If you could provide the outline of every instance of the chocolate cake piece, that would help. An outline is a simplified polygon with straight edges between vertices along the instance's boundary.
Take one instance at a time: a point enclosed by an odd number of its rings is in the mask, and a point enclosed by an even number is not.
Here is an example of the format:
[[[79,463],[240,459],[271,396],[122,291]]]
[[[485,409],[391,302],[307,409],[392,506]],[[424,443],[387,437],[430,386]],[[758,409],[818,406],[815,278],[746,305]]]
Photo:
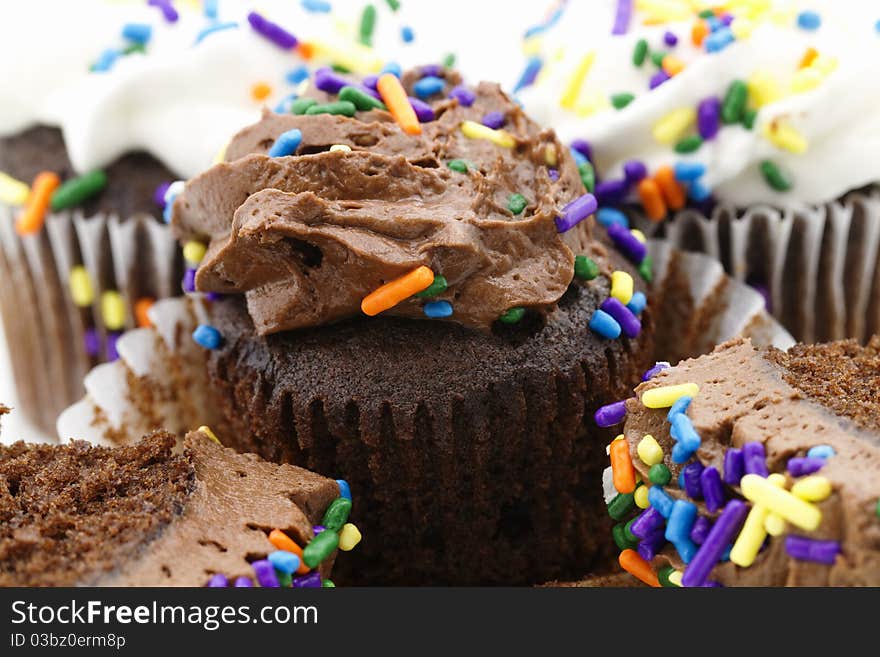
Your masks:
[[[654,569],[661,584],[678,570],[683,586],[836,586],[880,586],[880,336],[875,336],[865,348],[853,341],[794,347],[788,351],[757,351],[748,340],[738,339],[719,346],[712,354],[668,368],[636,389],[637,398],[628,400],[623,447],[616,452],[612,476],[618,497],[635,494],[648,507],[617,518],[622,525],[638,518],[619,532],[627,563]],[[629,457],[645,492],[630,490],[633,480],[625,456]],[[675,392],[661,403],[650,397]],[[670,409],[668,404],[683,392],[686,396]],[[667,388],[687,384],[689,390]],[[631,555],[635,549],[643,562]]]
[[[201,430],[188,434],[181,453],[175,453],[175,439],[167,433],[154,433],[135,445],[110,449],[76,441],[64,446],[17,443],[0,448],[0,585],[9,586],[218,586],[246,577],[249,585],[269,554],[278,550],[269,534],[275,530],[285,533],[287,540],[306,547],[314,538],[313,526],[322,522],[325,511],[340,495],[340,484],[294,466],[269,464],[252,455],[240,455],[219,445]],[[334,558],[330,553],[317,570],[294,581],[294,585],[321,585],[320,577],[327,577]]]

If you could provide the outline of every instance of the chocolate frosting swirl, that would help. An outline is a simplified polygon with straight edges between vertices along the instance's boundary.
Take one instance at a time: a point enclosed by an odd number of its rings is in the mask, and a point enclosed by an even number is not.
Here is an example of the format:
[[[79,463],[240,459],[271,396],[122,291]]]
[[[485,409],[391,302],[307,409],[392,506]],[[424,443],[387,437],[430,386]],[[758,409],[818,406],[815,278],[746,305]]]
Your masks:
[[[284,115],[265,112],[261,121],[237,134],[226,149],[226,160],[190,181],[174,204],[173,223],[178,238],[208,241],[208,251],[195,276],[199,291],[245,294],[249,312],[260,334],[324,324],[359,314],[362,299],[376,288],[423,265],[447,279],[449,288],[435,299],[450,301],[454,313],[449,319],[473,328],[488,329],[499,316],[514,306],[548,310],[562,296],[573,278],[574,250],[581,253],[591,242],[591,222],[585,220],[566,233],[559,233],[554,221],[565,205],[585,193],[573,159],[551,131],[539,129],[497,85],[483,82],[475,88],[475,101],[468,108],[445,96],[461,81],[455,73],[445,71],[445,89],[430,99],[436,120],[423,124],[419,137],[404,133],[385,110],[358,112],[355,118],[331,115]],[[504,129],[516,139],[514,148],[503,148],[488,140],[466,138],[460,128],[464,121],[479,121],[490,111],[504,114]],[[297,127],[303,137],[295,155],[275,158],[266,155],[279,135]],[[424,299],[411,297],[385,313],[424,319]],[[525,211],[516,215],[507,207],[515,192],[527,199]],[[421,75],[410,71],[402,79],[409,93]],[[453,159],[469,163],[464,174],[447,167]],[[309,93],[322,103],[333,99],[318,90]],[[334,145],[348,146],[352,151],[329,150]]]

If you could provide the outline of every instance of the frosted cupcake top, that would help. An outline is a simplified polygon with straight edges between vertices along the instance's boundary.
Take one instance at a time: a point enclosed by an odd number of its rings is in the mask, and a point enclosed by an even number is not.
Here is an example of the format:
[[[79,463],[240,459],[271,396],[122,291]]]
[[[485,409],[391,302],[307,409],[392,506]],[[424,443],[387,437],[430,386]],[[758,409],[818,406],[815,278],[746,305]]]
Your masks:
[[[613,203],[627,198],[648,201],[648,214],[659,219],[662,207],[651,208],[651,184],[638,185],[645,169],[649,175],[667,166],[692,201],[701,202],[711,197],[739,206],[765,202],[775,206],[794,207],[830,201],[850,190],[880,180],[880,159],[865,157],[880,148],[880,86],[875,82],[880,72],[880,34],[875,30],[880,11],[849,0],[811,12],[810,3],[745,0],[718,2],[599,0],[592,2],[560,2],[552,7],[545,22],[526,33],[526,48],[530,58],[520,97],[533,117],[555,128],[563,140],[587,140],[600,185],[600,202]],[[665,199],[669,209],[677,209],[678,199]]]

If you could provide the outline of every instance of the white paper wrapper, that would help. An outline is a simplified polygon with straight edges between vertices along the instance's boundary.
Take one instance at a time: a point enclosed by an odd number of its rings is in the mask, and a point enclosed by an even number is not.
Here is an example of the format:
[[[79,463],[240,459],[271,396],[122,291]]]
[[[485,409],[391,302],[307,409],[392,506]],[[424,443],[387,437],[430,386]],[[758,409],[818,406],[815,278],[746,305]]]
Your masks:
[[[108,330],[102,318],[101,295],[108,290],[119,291],[126,305],[127,314],[124,330],[135,328],[134,305],[140,297],[165,298],[180,293],[181,261],[179,249],[167,226],[144,214],[123,220],[103,215],[86,217],[77,212],[66,212],[47,216],[43,229],[33,235],[19,236],[14,229],[16,210],[0,205],[0,275],[5,283],[0,288],[0,308],[19,398],[18,409],[42,429],[51,432],[60,411],[83,395],[83,378],[92,367],[107,359]],[[94,293],[94,301],[90,308],[80,308],[75,305],[70,292],[69,273],[78,264],[88,271]],[[86,348],[85,334],[90,328],[97,333],[100,347],[97,357],[90,355]]]
[[[217,425],[216,409],[206,385],[200,385],[206,376],[206,352],[192,341],[191,333],[202,320],[205,309],[200,297],[194,296],[163,300],[155,304],[150,313],[155,328],[129,331],[119,339],[119,361],[94,368],[85,379],[86,397],[63,412],[58,419],[57,429],[60,440],[76,438],[104,444],[133,441],[152,430],[162,428],[179,433],[204,425]],[[718,262],[705,255],[681,252],[662,241],[652,241],[650,251],[655,264],[655,295],[661,306],[659,310],[657,359],[675,361],[710,351],[717,344],[744,333],[760,346],[773,345],[784,349],[794,344],[791,336],[765,312],[762,295],[728,277]]]
[[[853,193],[840,200],[802,212],[785,211],[759,206],[740,213],[720,205],[709,218],[693,210],[683,211],[665,225],[666,238],[679,248],[706,253],[718,259],[736,281],[765,284],[769,290],[772,314],[801,342],[824,342],[853,337],[865,343],[872,334],[880,332],[880,188],[863,193]]]

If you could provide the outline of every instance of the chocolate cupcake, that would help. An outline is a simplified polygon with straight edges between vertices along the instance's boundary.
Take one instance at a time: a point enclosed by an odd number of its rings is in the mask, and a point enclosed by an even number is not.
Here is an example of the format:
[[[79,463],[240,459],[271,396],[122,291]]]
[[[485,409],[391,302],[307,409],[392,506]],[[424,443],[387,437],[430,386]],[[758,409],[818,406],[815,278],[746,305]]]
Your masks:
[[[338,549],[351,550],[361,538],[356,527],[347,522],[352,500],[345,481],[336,482],[293,466],[268,464],[252,455],[241,455],[220,446],[208,428],[187,435],[182,454],[174,454],[175,438],[169,434],[156,433],[131,446],[112,448],[98,447],[75,441],[65,446],[18,443],[0,447],[0,553],[4,565],[0,572],[0,586],[282,586],[307,587],[334,586],[328,578]]]
[[[651,362],[653,322],[639,270],[647,249],[635,234],[622,236],[630,257],[621,256],[608,238],[594,236],[592,195],[586,194],[573,161],[552,132],[539,129],[495,84],[466,87],[453,71],[429,66],[397,79],[392,75],[362,82],[321,70],[298,116],[269,114],[231,140],[227,160],[190,181],[175,201],[173,224],[182,241],[203,240],[208,248],[195,278],[198,289],[227,296],[208,305],[208,320],[193,336],[208,349],[208,382],[226,422],[219,434],[225,444],[275,460],[341,473],[356,486],[372,520],[366,530],[382,540],[367,541],[351,573],[361,583],[418,584],[524,584],[561,578],[583,560],[600,564],[609,554],[597,536],[606,522],[599,493],[596,446],[605,434],[584,419],[635,381]]]
[[[865,348],[853,341],[794,347],[788,351],[758,350],[743,338],[721,345],[713,353],[661,371],[636,389],[636,398],[627,400],[622,435],[610,445],[612,467],[608,473],[609,513],[617,523],[613,531],[623,568],[653,586],[877,586],[880,582],[880,448],[880,338],[875,336]]]

